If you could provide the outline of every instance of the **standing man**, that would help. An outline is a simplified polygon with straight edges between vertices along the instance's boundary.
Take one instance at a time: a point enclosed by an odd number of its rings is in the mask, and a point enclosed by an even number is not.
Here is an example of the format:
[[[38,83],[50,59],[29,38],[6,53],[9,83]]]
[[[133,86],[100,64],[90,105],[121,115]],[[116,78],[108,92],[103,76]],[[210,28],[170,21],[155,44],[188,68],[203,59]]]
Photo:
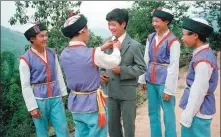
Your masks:
[[[217,86],[218,80],[218,72],[217,61],[215,56],[207,41],[207,39],[213,31],[213,29],[205,19],[199,18],[194,18],[190,19],[185,19],[182,25],[183,31],[183,35],[182,39],[186,47],[193,47],[194,49],[192,58],[189,67],[186,79],[187,86],[184,90],[183,94],[181,98],[179,106],[183,109],[180,122],[182,126],[181,133],[181,137],[210,137],[211,133],[210,129],[212,118],[216,111],[215,102],[215,97],[214,93]]]
[[[32,44],[31,48],[23,55],[20,58],[19,70],[23,96],[28,110],[32,117],[36,128],[37,136],[40,137],[48,137],[48,119],[50,120],[54,128],[57,137],[69,137],[69,133],[67,127],[66,117],[65,114],[64,105],[62,101],[62,96],[67,96],[67,91],[62,74],[55,50],[47,47],[47,39],[48,39],[46,27],[42,24],[33,24],[24,34],[28,41],[30,41]]]
[[[102,83],[107,83],[108,95],[108,125],[109,133],[110,137],[123,137],[122,131],[121,120],[121,114],[122,114],[125,137],[135,137],[135,129],[136,107],[136,90],[138,77],[145,72],[145,63],[143,59],[143,55],[141,49],[141,44],[131,38],[126,32],[126,28],[128,21],[128,11],[124,9],[117,9],[119,8],[113,10],[106,15],[106,19],[108,22],[109,29],[114,37],[120,41],[121,45],[120,53],[121,57],[121,63],[117,66],[112,69],[101,70],[101,79]],[[109,54],[113,52],[113,49],[108,49],[106,52]]]
[[[153,18],[152,19],[152,24],[156,32],[150,34],[147,39],[145,52],[144,59],[146,63],[147,67],[147,72],[139,77],[139,81],[142,90],[147,90],[148,102],[148,113],[150,120],[151,133],[151,137],[162,137],[161,122],[160,114],[161,106],[163,110],[165,129],[165,137],[176,137],[176,131],[175,110],[174,112],[175,104],[175,92],[177,84],[178,75],[179,69],[180,45],[179,41],[173,33],[169,30],[168,26],[171,22],[173,20],[173,16],[170,10],[163,8],[159,8],[154,10],[152,14]],[[145,88],[147,83],[147,89]]]
[[[63,35],[71,39],[68,46],[64,49],[61,55],[61,64],[65,73],[68,87],[71,91],[69,95],[68,102],[68,108],[72,113],[73,119],[75,126],[75,137],[107,137],[107,124],[105,106],[106,108],[106,96],[103,91],[100,87],[100,73],[98,67],[106,68],[107,69],[111,69],[115,66],[119,65],[121,60],[119,48],[120,48],[120,42],[107,41],[104,45],[96,48],[89,48],[86,44],[89,39],[89,31],[87,27],[87,21],[86,17],[82,14],[78,15],[72,13],[72,14],[66,21],[62,27],[61,32],[62,30]],[[104,50],[113,46],[113,51],[111,55],[104,54]]]

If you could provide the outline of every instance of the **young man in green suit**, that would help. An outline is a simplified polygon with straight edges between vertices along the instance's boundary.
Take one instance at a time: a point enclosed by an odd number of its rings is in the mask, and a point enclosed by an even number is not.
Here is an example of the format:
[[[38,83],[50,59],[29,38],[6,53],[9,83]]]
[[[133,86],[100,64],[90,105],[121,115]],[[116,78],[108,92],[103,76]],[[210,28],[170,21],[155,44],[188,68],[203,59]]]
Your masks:
[[[124,9],[117,9],[119,8],[113,10],[106,15],[106,19],[108,22],[109,29],[113,36],[109,39],[115,39],[115,38],[119,40],[121,44],[121,61],[120,65],[112,69],[108,70],[101,69],[101,79],[102,83],[107,83],[108,97],[108,125],[109,133],[110,137],[121,137],[124,135],[122,134],[121,115],[122,115],[125,137],[135,137],[135,129],[136,107],[136,90],[138,77],[146,71],[146,66],[143,58],[143,54],[141,48],[141,44],[131,38],[126,32],[126,28],[128,21],[128,11]],[[105,52],[109,54],[113,52],[111,48]]]

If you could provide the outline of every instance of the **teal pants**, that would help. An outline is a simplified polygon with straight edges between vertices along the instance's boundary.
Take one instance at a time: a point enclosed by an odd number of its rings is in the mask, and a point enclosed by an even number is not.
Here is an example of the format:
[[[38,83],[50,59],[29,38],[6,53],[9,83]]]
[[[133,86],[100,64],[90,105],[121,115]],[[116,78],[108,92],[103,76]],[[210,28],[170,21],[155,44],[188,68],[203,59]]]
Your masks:
[[[98,112],[95,112],[91,113],[72,113],[73,120],[75,125],[75,136],[73,137],[107,137],[107,124],[101,128],[101,127],[98,126]],[[107,113],[107,106],[106,108],[105,107]]]
[[[43,117],[37,118],[33,118],[34,123],[36,128],[36,132],[38,137],[48,137],[48,118],[53,126],[57,137],[69,137],[69,130],[68,132],[66,117],[63,103],[61,97],[58,98],[53,98],[42,100],[37,99],[38,109],[39,109],[42,116]]]
[[[181,137],[211,137],[211,127],[210,129],[212,119],[203,119],[196,117],[194,117],[192,123],[191,127],[189,128],[188,128],[184,126],[181,127]]]
[[[150,119],[151,137],[162,137],[161,121],[160,114],[160,109],[162,106],[163,112],[163,117],[165,128],[165,137],[176,137],[176,129],[175,110],[175,97],[173,96],[170,97],[172,98],[168,101],[164,101],[163,98],[163,94],[165,86],[164,85],[160,85],[152,84],[148,83],[147,86],[148,108],[148,114]]]

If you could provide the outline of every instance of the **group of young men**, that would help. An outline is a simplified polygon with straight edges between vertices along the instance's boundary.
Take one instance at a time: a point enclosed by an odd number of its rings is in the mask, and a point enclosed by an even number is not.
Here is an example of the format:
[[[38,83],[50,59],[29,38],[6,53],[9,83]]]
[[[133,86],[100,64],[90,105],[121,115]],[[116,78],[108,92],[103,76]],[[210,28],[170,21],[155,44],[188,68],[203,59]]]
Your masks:
[[[62,35],[70,38],[69,46],[65,47],[60,56],[60,63],[65,75],[67,86],[71,91],[68,98],[68,108],[72,113],[73,121],[75,125],[75,137],[107,137],[108,132],[110,137],[135,137],[136,102],[136,93],[137,83],[140,83],[141,89],[147,91],[148,103],[148,114],[150,119],[151,137],[162,137],[160,110],[162,106],[163,111],[166,137],[176,137],[175,100],[175,94],[179,72],[180,42],[176,36],[169,30],[168,25],[173,21],[173,15],[170,10],[163,8],[158,8],[152,11],[152,25],[156,31],[148,35],[144,57],[141,48],[141,44],[130,37],[126,30],[128,19],[128,10],[118,8],[109,12],[105,17],[108,22],[108,26],[113,36],[106,41],[103,45],[95,48],[90,48],[86,46],[89,39],[89,32],[87,26],[87,18],[82,14],[73,14],[69,17],[61,28]],[[27,39],[32,43],[32,47],[23,55],[20,58],[20,63],[19,67],[23,97],[29,112],[33,119],[38,137],[48,137],[48,118],[55,130],[56,136],[61,137],[69,137],[63,101],[62,97],[67,96],[67,90],[57,56],[55,50],[47,47],[47,28],[42,24],[34,24],[24,34]],[[182,25],[183,31],[183,35],[182,40],[186,46],[194,48],[193,56],[191,60],[186,80],[187,85],[184,91],[179,105],[183,110],[180,122],[182,126],[181,137],[209,137],[211,121],[215,111],[215,101],[214,92],[216,88],[218,80],[218,71],[216,59],[206,40],[213,31],[213,29],[205,19],[197,18],[191,19],[185,19]],[[124,135],[122,131],[121,116],[123,121]]]

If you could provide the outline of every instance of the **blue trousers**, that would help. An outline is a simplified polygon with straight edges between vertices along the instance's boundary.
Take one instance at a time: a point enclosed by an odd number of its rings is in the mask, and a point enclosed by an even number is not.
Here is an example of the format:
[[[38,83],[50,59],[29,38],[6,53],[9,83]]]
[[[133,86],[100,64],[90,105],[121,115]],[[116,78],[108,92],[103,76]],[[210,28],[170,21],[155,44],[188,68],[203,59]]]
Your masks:
[[[56,136],[59,137],[69,137],[69,130],[68,132],[66,117],[63,103],[61,97],[57,97],[59,98],[53,98],[42,100],[37,99],[38,109],[39,109],[42,116],[43,117],[37,118],[33,118],[34,123],[36,128],[36,132],[38,137],[48,137],[48,118],[55,130]]]
[[[211,137],[211,130],[210,128],[212,119],[203,119],[196,117],[194,117],[192,123],[191,127],[189,128],[188,128],[184,126],[181,127],[181,137]]]
[[[175,110],[174,112],[175,106],[175,97],[173,96],[170,97],[172,98],[168,101],[164,101],[163,98],[163,94],[165,86],[164,85],[160,85],[152,84],[148,83],[147,86],[148,108],[148,114],[150,119],[151,137],[162,137],[161,121],[160,114],[160,110],[161,106],[163,110],[163,114],[165,129],[165,137],[176,137],[176,129]]]
[[[75,125],[75,137],[107,137],[107,124],[101,128],[98,125],[98,110],[97,112],[89,113],[72,113],[73,120]],[[107,113],[107,107],[105,107],[106,111]],[[105,121],[108,122],[108,121],[109,120]]]

